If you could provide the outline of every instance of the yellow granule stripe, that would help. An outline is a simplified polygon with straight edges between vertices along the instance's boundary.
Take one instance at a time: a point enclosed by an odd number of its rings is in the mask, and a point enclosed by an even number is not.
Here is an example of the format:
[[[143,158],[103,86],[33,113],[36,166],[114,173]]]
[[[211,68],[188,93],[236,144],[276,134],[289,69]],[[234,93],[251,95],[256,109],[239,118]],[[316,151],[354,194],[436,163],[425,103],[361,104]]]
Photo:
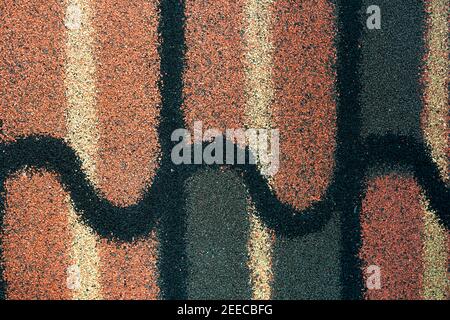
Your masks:
[[[66,15],[64,23],[67,31],[66,54],[66,73],[65,82],[68,107],[66,120],[68,132],[66,139],[75,150],[82,161],[82,167],[92,183],[96,185],[96,163],[98,132],[97,128],[95,75],[96,69],[93,50],[95,41],[93,28],[91,23],[93,16],[91,0],[67,0],[66,5]],[[101,299],[101,287],[99,279],[100,267],[100,261],[98,251],[98,240],[94,232],[80,221],[69,200],[69,220],[73,239],[71,253],[72,263],[80,272],[80,286],[73,290],[73,299]]]
[[[80,274],[79,283],[79,287],[73,290],[73,299],[80,300],[98,300],[102,299],[100,279],[100,259],[98,253],[99,238],[94,233],[94,231],[81,222],[68,198],[69,206],[69,225],[73,235],[71,254],[72,264],[78,267]]]
[[[427,300],[445,300],[446,298],[449,286],[448,273],[448,231],[440,223],[435,213],[428,209],[428,202],[423,196],[421,202],[424,212],[424,234],[423,238],[424,254],[423,259],[424,263],[423,292],[423,298]]]
[[[448,158],[449,142],[448,137],[449,133],[448,122],[449,118],[448,91],[449,61],[448,56],[449,52],[448,41],[449,34],[448,29],[448,25],[450,0],[428,0],[426,3],[428,15],[426,37],[425,41],[428,51],[425,61],[424,90],[424,100],[426,106],[424,113],[424,120],[423,124],[425,139],[431,150],[431,154],[440,171],[442,179],[448,183],[450,182],[449,173],[449,162]]]
[[[68,134],[66,138],[76,151],[82,160],[83,169],[89,177],[91,181],[95,183],[95,167],[96,151],[98,138],[96,108],[96,94],[95,77],[96,67],[93,54],[94,42],[94,32],[91,23],[92,16],[90,0],[69,0],[67,3],[67,12],[65,22],[67,32],[66,55],[66,75],[65,79],[66,93],[68,103],[67,118],[67,124]]]
[[[271,25],[272,21],[271,8],[274,0],[248,0],[244,8],[244,13],[245,69],[245,95],[246,103],[245,107],[246,121],[246,126],[250,128],[265,129],[271,129],[271,105],[274,94],[272,71],[273,44],[271,40]],[[254,300],[266,300],[271,298],[272,268],[272,256],[273,238],[270,232],[256,215],[254,206],[249,204],[248,208],[250,223],[250,236],[248,245],[249,255],[249,266],[253,296]]]
[[[272,0],[248,0],[244,9],[245,29],[244,38],[246,51],[245,56],[245,81],[246,109],[247,123],[250,127],[270,129],[271,125],[271,114],[270,110],[274,92],[272,76],[272,58],[274,49],[271,39],[271,10]]]
[[[257,300],[269,300],[272,296],[272,289],[273,275],[272,268],[274,237],[273,233],[265,227],[261,220],[255,215],[255,210],[253,206],[249,205],[250,232],[249,243],[248,241],[249,259],[248,264],[250,271],[250,280],[252,287],[252,299]]]

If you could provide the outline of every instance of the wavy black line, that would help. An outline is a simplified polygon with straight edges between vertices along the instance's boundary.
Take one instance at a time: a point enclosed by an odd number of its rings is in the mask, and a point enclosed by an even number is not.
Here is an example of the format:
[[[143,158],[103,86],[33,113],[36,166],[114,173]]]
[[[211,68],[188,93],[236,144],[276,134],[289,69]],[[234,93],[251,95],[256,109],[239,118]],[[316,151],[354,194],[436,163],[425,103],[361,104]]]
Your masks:
[[[159,188],[151,186],[143,192],[143,198],[137,203],[127,207],[119,207],[112,204],[102,196],[93,186],[82,169],[80,160],[73,149],[62,140],[41,136],[33,136],[18,139],[13,143],[0,145],[0,183],[3,185],[7,177],[25,168],[36,168],[56,173],[63,187],[70,195],[76,210],[87,224],[102,237],[128,241],[148,235],[157,222],[161,217],[160,210],[162,204]],[[266,178],[262,175],[256,165],[249,164],[221,165],[185,165],[175,166],[176,171],[164,172],[158,171],[155,184],[170,185],[171,175],[182,175],[184,182],[198,170],[202,170],[205,166],[219,168],[227,167],[238,172],[243,178],[262,220],[269,227],[281,235],[289,237],[296,237],[320,230],[329,217],[329,210],[333,205],[345,192],[336,187],[343,183],[335,180],[328,188],[323,200],[314,204],[310,208],[299,211],[288,204],[282,203],[268,186]],[[371,166],[388,167],[398,165],[410,167],[414,175],[430,201],[431,208],[435,211],[445,227],[449,228],[448,204],[450,199],[449,190],[439,177],[438,170],[421,144],[408,137],[392,136],[370,137],[361,151],[358,159],[354,159],[354,167],[349,172],[362,170],[364,175]],[[4,208],[4,192],[1,197],[2,211]],[[249,157],[251,153],[247,147],[243,152]],[[235,145],[235,156],[241,148]],[[207,144],[203,143],[200,148],[204,148]]]

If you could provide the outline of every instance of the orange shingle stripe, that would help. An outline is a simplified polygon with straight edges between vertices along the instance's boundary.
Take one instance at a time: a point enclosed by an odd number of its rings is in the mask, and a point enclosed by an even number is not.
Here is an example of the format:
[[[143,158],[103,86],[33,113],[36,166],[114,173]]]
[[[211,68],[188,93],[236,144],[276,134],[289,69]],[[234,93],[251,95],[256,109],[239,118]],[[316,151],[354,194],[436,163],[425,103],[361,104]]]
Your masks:
[[[273,9],[274,22],[272,35],[274,45],[273,72],[275,93],[272,111],[272,127],[280,129],[280,169],[273,182],[274,189],[281,200],[301,209],[308,207],[312,202],[320,200],[330,181],[334,165],[333,154],[335,149],[336,113],[336,104],[334,98],[335,71],[331,68],[335,60],[334,38],[335,34],[334,7],[331,1],[325,0],[300,2],[291,0],[279,0],[274,2]]]
[[[65,134],[65,122],[63,109],[65,104],[64,91],[64,49],[65,37],[63,21],[64,17],[64,8],[58,0],[43,1],[5,0],[0,3],[1,21],[0,40],[0,115],[2,122],[2,138],[9,140],[14,137],[40,133],[61,137]]]
[[[116,0],[96,0],[93,5],[94,11],[93,24],[96,31],[96,40],[95,55],[98,63],[96,72],[98,128],[99,132],[97,168],[98,183],[102,193],[112,202],[119,205],[129,205],[139,201],[143,189],[151,183],[157,164],[159,148],[157,137],[157,125],[159,113],[158,104],[160,100],[157,84],[159,73],[159,58],[157,52],[157,27],[158,19],[157,2],[141,0],[126,3]],[[149,231],[149,239],[137,243],[125,245],[101,242],[99,252],[101,263],[101,282],[103,297],[107,299],[124,298],[140,298],[153,299],[157,297],[159,290],[156,282],[157,272],[155,267],[157,256],[157,245],[156,236]]]
[[[99,186],[108,199],[119,205],[132,204],[139,200],[145,186],[151,183],[157,164],[159,147],[157,133],[157,124],[159,113],[158,104],[160,100],[157,84],[159,73],[159,59],[157,51],[157,26],[158,18],[156,2],[143,0],[128,2],[113,0],[95,0],[93,23],[96,30],[97,41],[95,51],[98,63],[97,72],[98,112],[100,137],[98,166]]]
[[[229,2],[225,4],[219,1],[203,1],[187,0],[186,5],[186,67],[184,77],[184,104],[183,108],[187,127],[191,129],[194,121],[203,121],[203,129],[214,128],[221,130],[228,128],[242,128],[244,121],[244,78],[243,59],[244,55],[243,46],[243,18],[242,13],[244,1],[240,0]]]
[[[381,275],[381,290],[366,290],[365,295],[366,299],[374,300],[383,299],[422,299],[424,266],[423,255],[424,211],[420,202],[421,192],[420,188],[414,179],[402,177],[396,174],[391,174],[372,179],[369,183],[365,199],[363,200],[361,217],[362,233],[362,246],[360,254],[363,261],[363,272],[366,276],[366,267],[373,265],[380,267]]]
[[[68,223],[66,194],[52,173],[32,173],[28,171],[18,173],[14,179],[9,179],[6,184],[6,211],[4,221],[3,249],[5,264],[4,276],[7,284],[6,295],[8,299],[69,299],[73,296],[67,285],[67,269],[70,265],[71,236]]]
[[[149,240],[137,241],[131,244],[121,244],[108,242],[104,239],[101,243],[100,258],[102,262],[102,270],[101,277],[103,296],[108,299],[147,299],[157,299],[159,295],[159,288],[156,284],[157,280],[157,249],[158,243],[155,239],[156,237],[153,232]]]
[[[64,17],[64,7],[60,1],[16,1],[4,0],[0,5],[2,20],[0,31],[0,116],[3,125],[1,139],[10,140],[16,137],[34,134],[42,134],[62,138],[65,134],[64,52],[65,34],[63,21]],[[20,173],[6,182],[7,193],[3,235],[4,265],[5,269],[4,274],[7,284],[6,294],[9,299],[69,299],[72,294],[67,287],[67,269],[70,264],[70,233],[68,227],[66,195],[53,174],[32,172],[28,170]]]

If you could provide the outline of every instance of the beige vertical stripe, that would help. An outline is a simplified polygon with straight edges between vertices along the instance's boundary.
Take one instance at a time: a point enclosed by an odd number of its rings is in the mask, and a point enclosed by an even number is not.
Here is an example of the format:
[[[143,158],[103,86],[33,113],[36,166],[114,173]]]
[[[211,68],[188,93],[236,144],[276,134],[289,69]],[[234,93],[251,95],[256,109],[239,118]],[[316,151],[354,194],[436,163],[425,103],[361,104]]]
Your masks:
[[[95,170],[95,164],[98,136],[97,126],[95,76],[96,68],[93,54],[94,42],[94,33],[91,21],[93,16],[91,0],[68,0],[65,21],[64,21],[67,31],[66,56],[66,75],[65,82],[68,105],[67,116],[67,127],[68,133],[66,139],[75,150],[82,161],[82,167],[92,183],[96,185]],[[99,260],[97,244],[97,238],[92,230],[80,222],[70,204],[70,220],[73,237],[72,250],[72,259],[80,272],[80,287],[74,290],[74,299],[101,299],[101,291],[99,279]]]
[[[423,196],[421,202],[424,212],[424,238],[423,242],[424,248],[424,253],[423,262],[424,260],[423,295],[424,299],[429,300],[445,300],[449,286],[447,265],[448,261],[448,232],[440,223],[435,213],[429,210],[428,202]]]
[[[271,105],[274,94],[272,78],[272,63],[273,45],[271,39],[271,6],[274,0],[248,0],[244,9],[244,21],[245,31],[244,35],[245,47],[245,93],[246,105],[245,109],[246,123],[247,128],[271,129]],[[271,298],[272,266],[272,258],[273,236],[256,215],[254,206],[249,204],[248,209],[251,229],[248,247],[249,253],[249,265],[253,295],[253,299],[264,300]]]
[[[448,98],[449,53],[448,40],[448,17],[450,0],[428,0],[426,4],[428,13],[426,38],[427,54],[425,61],[425,86],[424,90],[425,104],[424,116],[425,120],[423,124],[425,140],[430,147],[432,157],[439,169],[443,180],[448,183],[450,181],[448,172],[449,164],[448,155],[449,151],[448,128],[449,113]],[[421,202],[424,209],[424,279],[423,298],[431,300],[445,300],[449,289],[448,268],[449,247],[448,242],[448,232],[440,223],[435,213],[429,210],[428,201],[424,197]]]
[[[69,225],[72,231],[73,236],[72,241],[71,256],[73,265],[76,265],[79,269],[80,275],[79,282],[80,286],[73,290],[73,298],[80,300],[91,300],[102,299],[100,280],[100,259],[98,253],[99,247],[98,249],[99,240],[92,229],[81,222],[68,198],[69,210]]]
[[[272,296],[272,288],[273,274],[272,269],[273,261],[273,255],[274,233],[269,230],[255,214],[256,210],[251,204],[248,207],[250,223],[250,235],[248,244],[249,256],[249,260],[248,265],[251,272],[250,274],[252,289],[252,299],[257,300],[269,300]]]
[[[246,96],[246,113],[248,126],[255,128],[262,128],[269,129],[271,125],[271,114],[270,109],[274,93],[272,78],[272,57],[274,48],[271,39],[271,6],[274,0],[248,0],[244,10],[245,24],[245,41],[246,47],[245,60],[246,88],[245,92]]]
[[[448,183],[450,181],[448,168],[449,164],[448,156],[449,150],[449,143],[448,136],[450,133],[448,126],[449,115],[448,94],[449,61],[448,56],[449,52],[448,39],[449,36],[448,27],[450,0],[430,0],[426,2],[428,14],[428,26],[426,34],[426,41],[428,52],[425,61],[425,95],[424,126],[425,139],[431,150],[431,154],[439,169],[443,180]]]
[[[94,39],[93,29],[91,23],[92,14],[90,6],[91,0],[69,0],[68,3],[65,22],[67,30],[66,62],[66,88],[68,103],[67,118],[68,140],[75,149],[82,160],[83,169],[87,174],[91,181],[95,182],[95,166],[96,150],[98,138],[96,108],[95,73],[96,69],[95,62],[93,57]]]

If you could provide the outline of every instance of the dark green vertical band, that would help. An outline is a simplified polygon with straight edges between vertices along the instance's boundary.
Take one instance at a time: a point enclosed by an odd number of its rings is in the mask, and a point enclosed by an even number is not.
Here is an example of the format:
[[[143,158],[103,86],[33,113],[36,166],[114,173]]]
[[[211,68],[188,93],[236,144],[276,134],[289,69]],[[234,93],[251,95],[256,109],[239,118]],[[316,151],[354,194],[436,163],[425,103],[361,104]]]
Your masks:
[[[367,136],[371,134],[384,135],[388,133],[420,137],[420,117],[422,106],[420,80],[422,61],[424,54],[424,43],[423,36],[425,16],[424,4],[422,0],[363,0],[363,11],[364,27],[366,23],[365,19],[370,16],[366,14],[367,7],[371,5],[378,5],[381,10],[381,30],[369,30],[365,27],[361,42],[362,48],[361,78],[362,82],[361,106],[362,122],[362,135]]]
[[[247,246],[249,235],[249,223],[247,211],[246,189],[241,180],[231,171],[221,172],[214,170],[206,169],[195,174],[187,183],[186,253],[188,264],[187,298],[192,299],[251,299],[250,275],[247,263],[248,259]]]

